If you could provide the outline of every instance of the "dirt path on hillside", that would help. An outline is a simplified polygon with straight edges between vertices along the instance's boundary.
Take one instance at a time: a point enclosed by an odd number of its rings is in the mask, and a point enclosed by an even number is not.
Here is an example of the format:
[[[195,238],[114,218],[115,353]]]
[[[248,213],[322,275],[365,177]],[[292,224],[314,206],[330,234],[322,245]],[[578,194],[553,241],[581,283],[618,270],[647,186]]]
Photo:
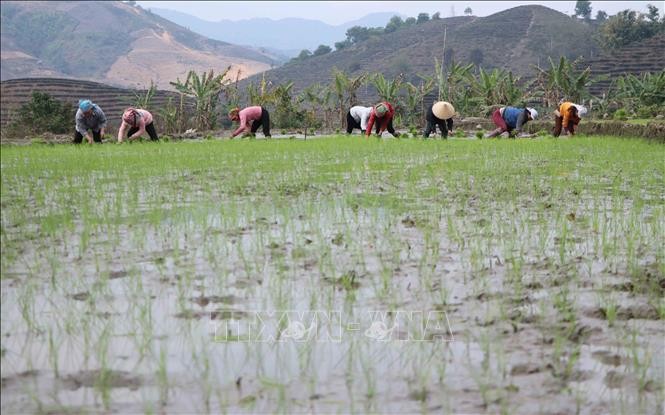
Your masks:
[[[525,48],[527,40],[529,39],[530,31],[533,25],[535,18],[535,13],[531,10],[531,18],[528,26],[524,35],[520,40],[516,46],[512,49],[511,58],[510,56],[511,61],[517,58],[517,51],[519,51],[520,56]]]

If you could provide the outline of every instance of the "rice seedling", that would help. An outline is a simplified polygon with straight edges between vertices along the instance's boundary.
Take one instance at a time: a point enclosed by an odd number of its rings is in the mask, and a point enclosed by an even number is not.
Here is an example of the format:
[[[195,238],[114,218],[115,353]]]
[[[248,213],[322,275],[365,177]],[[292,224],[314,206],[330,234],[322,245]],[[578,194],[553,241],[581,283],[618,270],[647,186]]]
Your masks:
[[[663,397],[653,386],[662,384],[663,355],[654,352],[665,310],[660,283],[665,273],[663,186],[665,150],[647,142],[609,137],[576,137],[570,140],[366,140],[335,136],[311,140],[197,140],[96,147],[45,146],[3,147],[1,152],[2,194],[2,321],[3,409],[33,411],[68,404],[83,411],[97,410],[88,393],[47,395],[24,379],[64,378],[91,367],[98,371],[93,396],[107,411],[119,406],[130,411],[285,412],[404,412],[425,411],[476,412],[589,411],[605,406],[632,413],[662,407]],[[363,314],[374,309],[394,315],[407,309],[445,311],[455,341],[413,340],[421,327],[396,327],[394,336],[408,339],[382,342],[366,337]],[[278,337],[288,324],[274,313],[262,320],[264,332],[252,327],[254,312],[307,312],[316,309],[342,315],[334,341],[323,329],[337,329],[335,320],[317,327],[312,336],[298,341]],[[628,372],[636,378],[636,389],[620,385],[607,394],[599,394],[606,370],[597,367],[580,338],[592,335],[594,348],[619,344],[617,353],[630,357]],[[113,371],[121,367],[150,375],[144,393],[117,393]],[[540,405],[541,389],[528,376],[545,378],[552,406]],[[581,367],[601,372],[589,380],[577,380]],[[631,337],[623,329],[635,320],[644,326]],[[5,399],[4,384],[22,386]]]

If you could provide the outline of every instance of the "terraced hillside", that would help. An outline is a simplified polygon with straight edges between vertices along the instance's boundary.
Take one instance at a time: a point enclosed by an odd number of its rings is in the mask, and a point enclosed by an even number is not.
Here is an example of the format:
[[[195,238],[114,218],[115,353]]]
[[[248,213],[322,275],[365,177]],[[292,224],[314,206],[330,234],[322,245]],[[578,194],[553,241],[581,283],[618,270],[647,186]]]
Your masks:
[[[118,88],[94,82],[68,79],[48,78],[31,78],[4,81],[0,82],[0,125],[4,127],[14,119],[19,108],[25,103],[30,101],[33,91],[37,91],[47,93],[56,99],[76,106],[79,99],[87,98],[100,105],[108,119],[110,128],[113,132],[119,127],[121,114],[134,100],[134,90]],[[152,109],[157,110],[164,107],[167,103],[169,98],[173,98],[174,103],[179,103],[179,94],[169,91],[157,90],[152,100]],[[192,106],[192,102],[186,102],[188,107]],[[159,124],[159,116],[155,122]]]
[[[598,47],[592,39],[594,28],[564,14],[542,6],[521,6],[485,17],[464,16],[431,21],[406,28],[368,40],[329,54],[286,65],[245,79],[241,84],[256,83],[263,76],[276,84],[292,80],[296,91],[313,83],[327,83],[331,81],[331,68],[336,67],[353,75],[365,72],[379,72],[390,78],[403,72],[408,80],[418,80],[418,74],[434,75],[434,57],[441,58],[444,54],[444,35],[446,39],[446,57],[461,62],[475,62],[486,68],[498,67],[511,70],[516,74],[525,76],[533,73],[532,65],[544,64],[550,56],[557,60],[561,55],[571,58],[598,54]],[[373,99],[374,91],[369,87],[359,93],[359,99]],[[571,38],[585,41],[571,42]]]
[[[604,53],[597,57],[592,59],[588,59],[584,64],[590,66],[592,70],[592,76],[596,77],[606,75],[609,79],[593,84],[591,90],[592,94],[598,95],[607,90],[611,82],[611,78],[628,74],[633,74],[638,75],[645,72],[659,72],[665,70],[665,34],[661,34],[640,42],[636,42],[625,47],[608,53]]]

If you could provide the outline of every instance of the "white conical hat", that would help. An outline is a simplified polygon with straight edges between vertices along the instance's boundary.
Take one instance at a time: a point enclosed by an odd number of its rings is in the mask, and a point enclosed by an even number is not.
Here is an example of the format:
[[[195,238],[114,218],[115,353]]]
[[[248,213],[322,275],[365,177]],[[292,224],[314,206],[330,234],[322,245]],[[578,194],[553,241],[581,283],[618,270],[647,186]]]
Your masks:
[[[448,102],[443,101],[439,101],[434,104],[432,108],[433,114],[439,119],[447,119],[451,118],[455,114],[455,110],[453,106]]]

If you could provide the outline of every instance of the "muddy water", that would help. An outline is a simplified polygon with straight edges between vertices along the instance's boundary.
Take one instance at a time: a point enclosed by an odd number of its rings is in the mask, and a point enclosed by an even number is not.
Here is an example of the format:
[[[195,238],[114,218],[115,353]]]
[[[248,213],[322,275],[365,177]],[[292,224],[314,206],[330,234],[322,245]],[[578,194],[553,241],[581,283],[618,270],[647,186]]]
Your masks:
[[[359,207],[342,199],[300,197],[281,209],[266,199],[191,208],[176,205],[154,220],[133,224],[101,225],[87,236],[79,224],[64,233],[24,240],[19,237],[30,223],[5,229],[18,257],[2,267],[2,410],[11,413],[43,411],[130,412],[158,411],[171,412],[417,412],[604,413],[612,412],[659,413],[663,406],[663,271],[654,267],[658,246],[642,241],[633,268],[641,274],[637,280],[629,275],[629,261],[624,242],[609,256],[601,251],[613,247],[589,227],[572,228],[562,236],[561,224],[551,215],[538,222],[526,212],[507,218],[472,205],[436,207],[415,203],[409,215],[380,207]],[[622,227],[620,216],[599,218],[599,229]],[[643,208],[638,219],[653,224],[652,210]],[[665,228],[661,216],[652,231]]]

